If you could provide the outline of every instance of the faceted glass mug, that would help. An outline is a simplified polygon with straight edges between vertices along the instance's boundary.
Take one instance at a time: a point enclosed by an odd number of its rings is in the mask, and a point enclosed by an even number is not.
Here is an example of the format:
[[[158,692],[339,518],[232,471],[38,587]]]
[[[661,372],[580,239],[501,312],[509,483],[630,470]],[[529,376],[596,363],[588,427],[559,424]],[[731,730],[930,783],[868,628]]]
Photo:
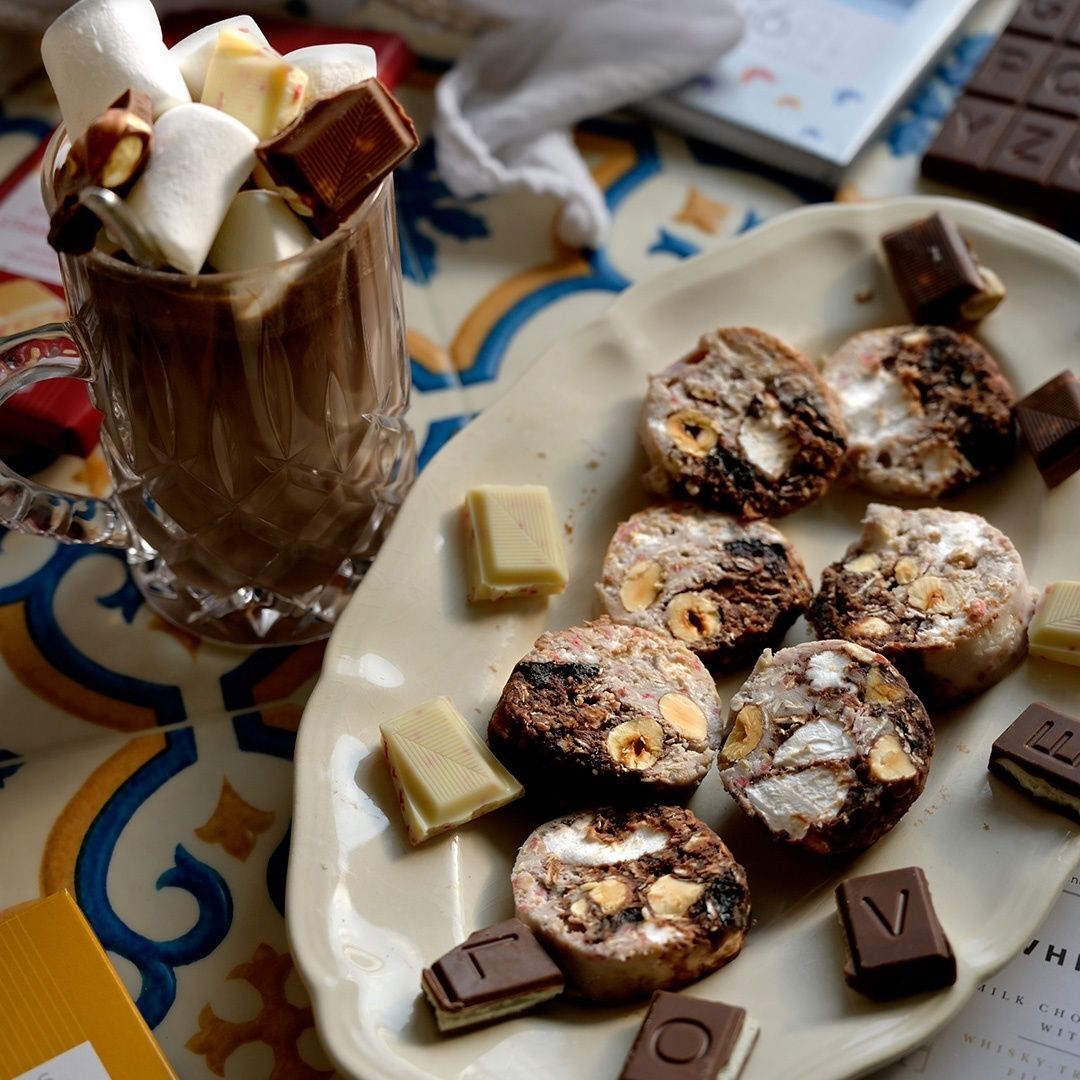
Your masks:
[[[32,382],[57,376],[88,381],[93,401],[102,413],[101,444],[115,488],[108,499],[84,498],[36,485],[0,463],[0,524],[68,542],[124,548],[135,580],[151,609],[190,632],[237,645],[292,644],[325,636],[373,558],[415,474],[415,438],[403,418],[410,390],[392,178],[387,178],[347,222],[328,237],[290,259],[263,268],[194,277],[145,269],[99,252],[59,258],[71,319],[0,340],[0,402]],[[52,180],[67,143],[61,127],[50,142],[43,164],[42,190],[50,214],[55,205]]]

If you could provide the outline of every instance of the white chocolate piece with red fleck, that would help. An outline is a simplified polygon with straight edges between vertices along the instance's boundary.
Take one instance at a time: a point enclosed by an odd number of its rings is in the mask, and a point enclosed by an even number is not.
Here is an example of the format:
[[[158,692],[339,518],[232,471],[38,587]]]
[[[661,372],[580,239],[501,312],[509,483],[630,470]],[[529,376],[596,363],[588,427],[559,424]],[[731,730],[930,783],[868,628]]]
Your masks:
[[[464,508],[467,553],[468,599],[472,601],[552,594],[562,592],[568,581],[566,562],[549,491],[546,487],[537,485],[482,485],[466,492]]]
[[[1059,581],[1048,586],[1039,602],[1034,616],[1028,629],[1029,652],[1034,656],[1080,667],[1080,581]]]
[[[447,697],[437,697],[380,725],[383,749],[398,798],[409,841],[413,846],[515,800],[524,793],[521,784],[504,768]]]
[[[261,45],[249,35],[228,28],[219,32],[218,39],[207,70],[201,101],[234,117],[246,125],[262,140],[276,134],[298,116],[302,108],[307,81],[306,74],[269,48]]]
[[[209,65],[217,44],[220,31],[229,29],[243,35],[247,35],[261,46],[270,48],[269,43],[252,17],[248,15],[239,15],[218,21],[203,27],[184,38],[169,49],[169,54],[176,61],[193,100],[201,99]]]

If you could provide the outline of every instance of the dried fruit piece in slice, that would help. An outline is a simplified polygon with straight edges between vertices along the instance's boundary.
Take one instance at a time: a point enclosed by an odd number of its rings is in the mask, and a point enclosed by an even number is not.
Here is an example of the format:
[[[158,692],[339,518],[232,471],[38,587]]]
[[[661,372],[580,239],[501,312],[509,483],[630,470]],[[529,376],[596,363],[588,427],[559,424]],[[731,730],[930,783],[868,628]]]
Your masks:
[[[935,739],[925,708],[896,669],[883,656],[851,642],[834,640],[806,643],[774,653],[766,650],[747,681],[733,698],[718,765],[723,784],[741,808],[777,838],[822,854],[864,849],[890,830],[918,797],[925,784]]]
[[[642,802],[690,794],[711,767],[719,740],[720,704],[712,678],[695,655],[674,638],[637,627],[616,624],[605,618],[574,627],[544,634],[514,668],[489,724],[488,737],[492,749],[525,783],[529,796],[558,805],[581,805],[605,800]]]
[[[845,454],[845,426],[834,397],[809,361],[786,343],[758,329],[727,327],[703,335],[696,350],[650,378],[640,422],[641,438],[651,466],[644,478],[646,488],[659,495],[681,494],[750,520],[787,514],[821,496],[838,473]]]
[[[776,643],[810,602],[813,590],[800,557],[781,532],[765,522],[741,523],[727,515],[690,503],[657,505],[637,513],[618,526],[608,548],[597,590],[603,611],[614,620],[669,634],[686,645],[712,667],[723,667],[756,657],[764,646]]]
[[[568,992],[589,999],[608,1002],[634,1000],[657,990],[678,987],[717,969],[738,955],[750,923],[749,894],[745,872],[716,833],[683,807],[654,806],[643,809],[602,809],[558,818],[536,829],[520,849],[513,869],[512,882],[517,917],[536,933],[566,975]]]
[[[854,640],[885,654],[902,671],[930,709],[953,703],[995,684],[1023,657],[1027,648],[1026,632],[1036,597],[1027,580],[1019,554],[1006,536],[978,515],[933,508],[910,510],[871,503],[864,518],[862,535],[848,548],[843,558],[824,569],[821,586],[807,616],[819,637]]]

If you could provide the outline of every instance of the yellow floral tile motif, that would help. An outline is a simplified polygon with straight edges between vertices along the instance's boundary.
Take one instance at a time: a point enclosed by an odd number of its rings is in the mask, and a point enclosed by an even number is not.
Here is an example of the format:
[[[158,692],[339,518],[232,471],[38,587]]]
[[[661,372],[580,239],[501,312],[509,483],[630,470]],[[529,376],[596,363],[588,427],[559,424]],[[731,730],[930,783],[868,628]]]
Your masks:
[[[273,1051],[273,1065],[267,1080],[321,1080],[332,1076],[333,1072],[315,1069],[300,1057],[298,1044],[301,1037],[313,1024],[312,1008],[292,1005],[286,998],[285,985],[294,965],[290,953],[278,953],[264,942],[258,946],[251,961],[237,966],[228,974],[227,979],[243,979],[256,989],[263,1001],[258,1015],[247,1021],[233,1022],[220,1019],[207,1003],[199,1014],[199,1030],[185,1044],[188,1049],[204,1058],[209,1069],[217,1076],[224,1076],[227,1059],[240,1047],[251,1042],[263,1042]]]
[[[256,844],[258,836],[271,827],[275,818],[274,812],[262,810],[249,804],[235,790],[228,779],[224,777],[217,806],[206,823],[194,829],[196,836],[208,843],[221,845],[227,853],[244,862],[251,854]]]
[[[724,221],[729,216],[730,208],[727,204],[713,199],[703,193],[692,184],[688,189],[683,207],[675,216],[674,221],[687,223],[710,235],[715,235]]]
[[[112,482],[99,446],[84,460],[83,466],[73,474],[73,480],[84,485],[91,494],[99,498],[108,495],[112,489]]]

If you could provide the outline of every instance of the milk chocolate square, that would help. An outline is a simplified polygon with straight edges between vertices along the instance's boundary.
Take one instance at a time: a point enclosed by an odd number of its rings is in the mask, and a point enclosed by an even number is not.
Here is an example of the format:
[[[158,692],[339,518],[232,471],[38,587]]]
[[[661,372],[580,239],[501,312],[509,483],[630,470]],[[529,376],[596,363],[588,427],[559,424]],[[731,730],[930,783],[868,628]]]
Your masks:
[[[989,762],[990,770],[1019,787],[1036,800],[1075,819],[1080,822],[1080,720],[1062,713],[1043,703],[1034,703],[1027,708],[993,744]]]
[[[418,141],[413,123],[390,92],[374,77],[311,104],[293,123],[255,148],[257,157],[294,210],[310,219],[317,234],[325,237],[351,216],[378,184],[417,147]]]
[[[1018,402],[1015,407],[1015,413],[1022,437],[1048,487],[1053,488],[1080,469],[1080,379],[1070,371],[1060,373]]]
[[[845,979],[852,988],[875,999],[888,1000],[952,985],[956,979],[956,962],[949,942],[934,911],[926,878],[920,867],[906,868],[849,878],[836,888],[836,901],[848,951],[844,972]]]
[[[735,1080],[741,1072],[759,1033],[759,1025],[748,1017],[744,1009],[722,1003],[664,991],[656,991],[618,1080]]]
[[[421,973],[421,987],[434,1010],[440,1031],[464,1030],[523,1012],[561,993],[564,987],[564,979],[561,972],[526,926],[515,917],[476,932]]]
[[[479,736],[445,696],[431,700],[380,725],[384,752],[397,795],[410,843],[414,845],[508,803],[523,794],[522,786],[502,765]]]
[[[568,572],[550,495],[546,487],[537,485],[484,485],[469,490],[465,496],[464,513],[467,554],[468,600],[473,601],[561,593],[568,581]]]

